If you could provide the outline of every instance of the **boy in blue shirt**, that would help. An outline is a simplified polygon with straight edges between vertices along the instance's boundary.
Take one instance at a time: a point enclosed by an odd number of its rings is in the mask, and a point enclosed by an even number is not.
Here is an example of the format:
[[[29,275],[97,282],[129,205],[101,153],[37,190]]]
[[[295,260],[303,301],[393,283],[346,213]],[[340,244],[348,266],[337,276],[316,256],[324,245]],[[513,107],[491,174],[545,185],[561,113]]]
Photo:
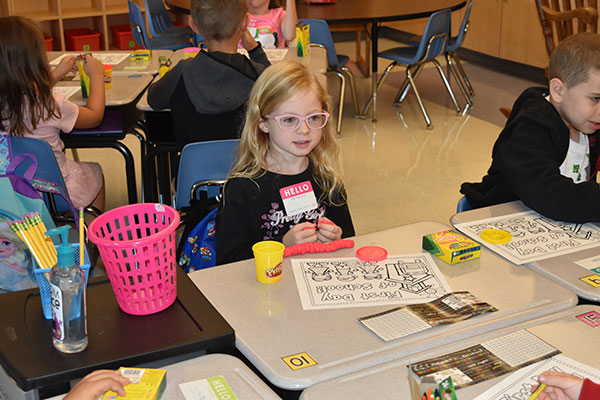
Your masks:
[[[516,101],[505,126],[494,146],[492,153],[492,164],[481,183],[463,183],[460,190],[466,197],[472,207],[476,208],[521,199],[525,205],[550,218],[575,223],[600,222],[600,188],[596,182],[596,174],[599,168],[600,140],[600,36],[592,33],[580,33],[569,37],[559,43],[550,59],[548,88],[530,88],[524,91]]]
[[[248,16],[246,0],[191,0],[191,10],[190,27],[205,38],[208,51],[201,51],[193,58],[182,60],[159,80],[150,86],[148,94],[149,105],[156,110],[171,108],[175,139],[179,150],[187,143],[210,140],[238,138],[245,111],[245,105],[254,82],[262,71],[270,64],[262,48],[252,37],[247,29]],[[240,39],[250,58],[236,52]]]

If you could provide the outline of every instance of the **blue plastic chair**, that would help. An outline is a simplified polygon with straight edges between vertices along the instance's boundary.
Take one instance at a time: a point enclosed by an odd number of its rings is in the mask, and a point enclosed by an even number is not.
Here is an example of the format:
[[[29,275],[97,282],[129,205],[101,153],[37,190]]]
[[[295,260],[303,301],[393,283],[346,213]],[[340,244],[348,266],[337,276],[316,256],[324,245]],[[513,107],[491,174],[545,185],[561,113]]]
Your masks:
[[[393,62],[387,67],[377,83],[377,91],[380,88],[391,70],[399,64],[406,66],[406,78],[395,98],[394,104],[401,104],[411,87],[415,94],[426,123],[428,129],[432,128],[431,120],[424,106],[423,102],[415,85],[415,81],[424,66],[427,62],[432,62],[435,66],[439,73],[454,105],[458,114],[461,115],[461,110],[458,104],[446,77],[439,62],[434,58],[444,53],[449,35],[450,29],[450,19],[451,13],[449,9],[445,9],[437,12],[431,15],[427,23],[425,30],[417,47],[414,46],[394,48],[378,53],[378,57],[389,59]],[[363,110],[362,115],[365,115],[371,105],[372,99],[370,99]]]
[[[353,101],[355,117],[360,117],[358,103],[353,75],[346,65],[349,61],[349,57],[344,55],[337,55],[332,37],[327,22],[323,20],[313,19],[301,19],[298,21],[310,26],[310,37],[311,45],[315,45],[323,47],[326,49],[328,65],[328,71],[335,72],[341,81],[340,85],[338,115],[336,129],[338,136],[341,131],[343,108],[346,83],[346,76],[348,79]]]
[[[457,206],[457,213],[459,213],[465,211],[471,210],[472,208],[465,195],[458,201]]]
[[[25,137],[10,137],[13,155],[25,153],[33,154],[37,161],[38,167],[34,177],[53,182],[60,186],[64,193],[68,193],[66,187],[61,171],[51,148],[48,143],[43,140]],[[43,193],[45,203],[53,216],[57,216],[59,212],[67,211],[71,210],[69,206],[61,196],[57,196],[47,193]],[[28,163],[24,163],[16,169],[16,173],[22,176],[22,174],[29,165]]]
[[[147,49],[158,50],[162,49],[167,50],[176,50],[191,46],[190,40],[186,38],[177,36],[167,36],[149,37],[148,33],[146,30],[146,24],[139,7],[135,2],[128,0],[130,22],[132,26],[132,31],[135,41],[141,46]]]
[[[233,139],[229,140],[223,140],[199,142],[187,144],[183,149],[181,153],[177,181],[177,188],[175,206],[176,210],[189,205],[192,198],[196,198],[197,191],[201,189],[206,191],[209,198],[216,196],[220,193],[221,188],[224,184],[236,156],[239,145],[239,139]]]
[[[466,9],[458,34],[449,38],[446,48],[445,55],[448,67],[454,75],[465,98],[469,107],[472,106],[472,102],[471,97],[474,93],[472,86],[460,62],[457,51],[462,45],[468,29],[471,9],[473,4],[473,0],[469,0]]]
[[[150,32],[153,37],[157,37],[163,35],[172,35],[185,37],[189,38],[192,37],[193,31],[187,26],[179,27],[174,25],[162,0],[145,0],[145,4]]]

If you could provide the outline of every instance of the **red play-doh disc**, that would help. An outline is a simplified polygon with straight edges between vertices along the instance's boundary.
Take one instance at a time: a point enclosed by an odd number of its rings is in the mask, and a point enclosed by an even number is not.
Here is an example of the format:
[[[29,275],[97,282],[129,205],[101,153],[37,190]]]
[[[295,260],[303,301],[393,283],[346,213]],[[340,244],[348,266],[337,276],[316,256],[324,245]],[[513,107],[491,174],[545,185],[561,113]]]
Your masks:
[[[376,246],[365,246],[356,250],[356,255],[360,260],[367,261],[373,261],[373,262],[385,260],[387,258],[388,254],[384,248]]]

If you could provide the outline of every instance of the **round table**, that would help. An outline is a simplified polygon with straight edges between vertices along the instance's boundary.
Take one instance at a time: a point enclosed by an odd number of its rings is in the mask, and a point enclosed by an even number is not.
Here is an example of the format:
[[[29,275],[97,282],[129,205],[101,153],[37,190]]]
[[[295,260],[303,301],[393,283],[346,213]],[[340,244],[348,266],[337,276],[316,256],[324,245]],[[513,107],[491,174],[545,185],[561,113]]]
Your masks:
[[[466,0],[338,0],[334,4],[307,4],[303,1],[296,1],[297,14],[300,19],[325,19],[329,24],[344,23],[354,23],[371,24],[371,38],[372,44],[371,48],[372,90],[371,98],[372,104],[372,120],[376,121],[376,100],[378,44],[378,24],[384,22],[424,18],[440,10],[449,8],[452,12],[466,6]],[[189,13],[191,0],[165,0],[168,6],[175,10]]]

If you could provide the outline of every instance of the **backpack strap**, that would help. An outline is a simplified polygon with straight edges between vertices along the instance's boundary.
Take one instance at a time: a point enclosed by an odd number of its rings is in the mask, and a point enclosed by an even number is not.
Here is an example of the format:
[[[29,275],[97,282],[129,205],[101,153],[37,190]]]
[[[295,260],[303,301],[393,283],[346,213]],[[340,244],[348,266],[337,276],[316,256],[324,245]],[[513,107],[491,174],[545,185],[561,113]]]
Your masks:
[[[30,198],[37,199],[41,199],[41,195],[31,186],[32,180],[37,170],[37,159],[31,154],[21,153],[12,158],[7,168],[5,176],[9,178],[14,190],[19,193]],[[16,168],[26,160],[31,160],[31,163],[23,175],[23,177],[18,176],[15,172]]]
[[[57,184],[57,183],[40,178],[34,178],[31,182],[31,186],[39,192],[43,192],[55,195],[61,196],[68,205],[74,218],[76,224],[78,225],[79,221],[78,214],[72,203],[68,194],[64,188]]]

